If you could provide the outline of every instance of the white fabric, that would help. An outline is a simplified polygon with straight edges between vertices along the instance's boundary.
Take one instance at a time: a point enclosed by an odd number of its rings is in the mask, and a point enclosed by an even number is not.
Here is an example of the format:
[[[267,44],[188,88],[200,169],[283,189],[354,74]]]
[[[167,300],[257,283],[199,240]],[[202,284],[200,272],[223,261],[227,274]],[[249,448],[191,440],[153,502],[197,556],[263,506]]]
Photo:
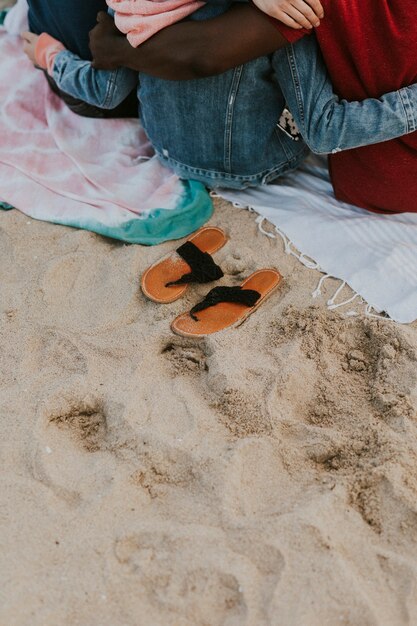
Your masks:
[[[302,253],[314,260],[321,271],[345,282],[369,304],[378,311],[384,311],[394,320],[401,323],[410,323],[417,319],[417,213],[406,213],[391,215],[377,214],[337,201],[334,196],[328,173],[326,159],[314,157],[308,160],[299,170],[284,177],[275,184],[242,191],[220,190],[219,196],[245,207],[250,207],[277,227]]]
[[[28,5],[27,0],[17,0],[16,4],[8,13],[5,20],[4,25],[6,29],[9,34],[18,36],[24,31],[29,31],[28,18]]]

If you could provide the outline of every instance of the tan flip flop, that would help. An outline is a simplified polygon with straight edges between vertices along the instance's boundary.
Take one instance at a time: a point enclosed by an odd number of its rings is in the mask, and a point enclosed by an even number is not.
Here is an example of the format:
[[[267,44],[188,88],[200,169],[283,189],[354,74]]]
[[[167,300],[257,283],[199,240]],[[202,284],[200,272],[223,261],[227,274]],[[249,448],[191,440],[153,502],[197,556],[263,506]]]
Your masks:
[[[171,324],[172,331],[179,335],[187,337],[203,337],[239,325],[264,302],[266,298],[270,296],[283,280],[281,275],[276,269],[262,269],[255,272],[250,276],[239,287],[216,287],[209,292],[204,300],[191,309],[191,311],[178,316]]]
[[[163,258],[146,270],[141,279],[141,288],[145,296],[155,302],[163,304],[171,303],[182,296],[190,283],[204,283],[219,279],[223,276],[222,270],[213,260],[210,255],[217,251],[226,244],[228,238],[220,228],[214,227],[204,227],[199,230],[174,252]]]

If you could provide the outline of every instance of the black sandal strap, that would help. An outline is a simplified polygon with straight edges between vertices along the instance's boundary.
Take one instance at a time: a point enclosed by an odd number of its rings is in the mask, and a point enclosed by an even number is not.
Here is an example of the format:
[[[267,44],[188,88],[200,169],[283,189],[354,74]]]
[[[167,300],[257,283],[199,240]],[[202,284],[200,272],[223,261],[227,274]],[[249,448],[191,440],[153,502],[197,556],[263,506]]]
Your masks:
[[[196,321],[199,321],[195,314],[210,307],[222,302],[228,302],[242,304],[248,307],[252,307],[257,303],[261,296],[261,294],[257,291],[243,288],[239,286],[235,287],[219,286],[211,290],[202,301],[193,307],[190,312],[190,316]]]
[[[224,275],[222,270],[214,261],[210,254],[202,251],[189,240],[186,243],[179,247],[176,251],[191,268],[191,272],[184,275],[179,279],[175,281],[167,282],[166,287],[191,283],[205,283],[220,279]]]

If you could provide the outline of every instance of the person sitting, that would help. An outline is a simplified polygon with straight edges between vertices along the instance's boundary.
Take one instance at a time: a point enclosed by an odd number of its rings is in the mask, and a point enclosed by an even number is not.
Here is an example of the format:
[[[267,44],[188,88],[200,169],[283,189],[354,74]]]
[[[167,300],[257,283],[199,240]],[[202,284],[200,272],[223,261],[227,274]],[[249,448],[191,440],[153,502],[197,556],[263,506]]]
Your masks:
[[[384,104],[367,112],[363,124],[355,125],[355,115],[350,126],[352,149],[354,140],[358,140],[358,149],[343,152],[348,139],[345,133],[327,132],[327,121],[321,122],[318,134],[313,128],[323,95],[317,80],[316,57],[304,57],[307,41],[313,39],[271,20],[253,6],[240,5],[205,23],[189,22],[170,27],[136,50],[127,45],[104,15],[93,33],[91,41],[95,66],[101,68],[120,64],[140,71],[141,80],[148,73],[154,73],[153,96],[159,88],[161,97],[174,96],[182,103],[187,102],[187,115],[181,132],[191,127],[199,136],[198,145],[204,147],[204,128],[212,128],[217,119],[216,107],[223,105],[218,96],[211,95],[216,104],[212,105],[209,95],[222,93],[227,87],[225,76],[237,66],[253,67],[263,55],[273,55],[268,77],[275,72],[304,137],[322,150],[341,152],[330,155],[330,171],[336,198],[370,210],[392,212],[417,211],[416,176],[417,153],[416,110],[409,86],[417,79],[413,56],[409,53],[417,39],[417,20],[413,0],[394,0],[381,6],[380,0],[323,0],[325,16],[316,32],[325,63],[335,87],[338,103],[369,98]],[[402,138],[390,137],[391,115],[385,116],[385,92],[397,89],[397,102],[392,111],[395,117],[401,109],[408,135]],[[226,119],[233,119],[233,125],[226,124],[230,137],[235,140],[235,129],[246,128],[253,142],[258,143],[261,131],[255,117],[243,120],[233,113],[241,113],[235,102]],[[182,80],[205,76],[204,81],[195,81],[192,89],[186,80],[182,89],[168,89],[166,79]],[[177,151],[174,144],[177,138],[170,135],[171,163],[177,162],[179,172],[185,151]],[[371,126],[375,129],[377,138],[387,131],[387,142],[366,146]],[[336,109],[326,96],[323,102],[326,116],[333,118]],[[193,102],[203,93],[200,102],[206,109],[194,109]],[[171,125],[170,132],[182,123],[177,106],[176,123]],[[298,43],[278,54],[277,50],[299,39]],[[232,94],[240,101],[245,89],[240,89]],[[188,155],[197,165],[200,160],[197,152]],[[259,104],[255,91],[251,94],[254,108]],[[160,148],[168,152],[166,135]],[[344,106],[342,118],[348,115],[349,108]],[[287,77],[294,83],[289,92]],[[291,156],[297,160],[297,156],[290,148]],[[151,135],[156,132],[156,125],[151,128]],[[174,102],[170,101],[170,117]],[[206,114],[207,106],[214,108]],[[149,102],[150,111],[155,103]]]
[[[226,6],[207,5],[192,15],[193,22],[184,22],[166,29],[135,50],[115,29],[113,21],[102,14],[91,39],[97,64],[104,63],[114,70],[124,64],[141,71],[139,88],[142,122],[161,160],[183,177],[201,180],[211,187],[222,186],[241,187],[267,182],[298,165],[308,152],[302,141],[297,142],[282,132],[282,125],[276,125],[287,100],[293,110],[304,139],[313,151],[327,153],[387,140],[414,130],[409,110],[404,105],[404,98],[415,102],[416,87],[405,88],[376,99],[354,102],[341,101],[335,96],[313,36],[295,46],[290,56],[283,52],[260,58],[224,73],[225,63],[230,65],[240,57],[257,55],[261,49],[269,50],[282,47],[287,42],[255,8],[247,6],[235,8],[215,18]],[[229,23],[234,48],[224,42],[225,59],[219,59],[219,54],[206,56],[210,60],[202,65],[201,46],[203,41],[212,52],[219,43],[219,31],[224,35]],[[250,28],[249,42],[237,47],[236,23],[248,21],[249,16],[256,29]],[[97,70],[91,65],[79,65],[79,71],[97,75]],[[205,80],[187,80],[207,73],[221,74]],[[74,71],[72,82],[75,89],[80,83]],[[261,43],[259,33],[266,30],[268,36]],[[179,55],[179,40],[184,55]],[[220,62],[213,66],[213,58]]]
[[[54,89],[74,100],[86,103],[94,110],[94,106],[100,110],[116,110],[129,95],[137,84],[137,74],[125,69],[118,68],[112,72],[95,72],[88,61],[91,51],[85,52],[85,29],[80,28],[79,33],[84,33],[84,38],[76,37],[66,21],[63,32],[58,21],[54,20],[53,28],[49,31],[37,35],[36,18],[34,32],[24,32],[22,36],[24,40],[24,51],[36,66],[45,71]],[[130,44],[136,48],[164,28],[187,17],[206,4],[199,0],[134,0],[107,0],[110,14],[114,16],[116,26],[126,35]],[[322,13],[320,0],[278,0],[281,8],[278,12],[284,22],[294,28],[311,28],[320,24],[319,17]],[[31,17],[42,6],[34,0],[29,0]],[[92,5],[87,17],[80,16],[88,27],[90,23]],[[62,32],[58,41],[50,32]],[[297,14],[297,21],[286,13],[291,11]],[[72,42],[69,51],[64,44],[66,40]]]
[[[31,33],[40,34],[45,32],[57,39],[69,50],[77,56],[87,62],[91,61],[91,52],[89,46],[89,31],[96,25],[97,12],[105,10],[107,6],[105,0],[74,0],[68,1],[62,0],[58,3],[53,0],[28,0],[28,10],[29,26]],[[51,88],[66,104],[74,113],[88,117],[138,117],[138,105],[136,93],[137,87],[137,72],[133,72],[126,69],[108,73],[107,80],[119,84],[126,84],[126,88],[122,98],[118,98],[116,106],[107,106],[107,102],[87,103],[82,97],[66,92],[65,83],[58,85],[52,76],[45,71],[46,77]],[[111,93],[108,100],[111,104]],[[64,74],[68,71],[65,67]]]

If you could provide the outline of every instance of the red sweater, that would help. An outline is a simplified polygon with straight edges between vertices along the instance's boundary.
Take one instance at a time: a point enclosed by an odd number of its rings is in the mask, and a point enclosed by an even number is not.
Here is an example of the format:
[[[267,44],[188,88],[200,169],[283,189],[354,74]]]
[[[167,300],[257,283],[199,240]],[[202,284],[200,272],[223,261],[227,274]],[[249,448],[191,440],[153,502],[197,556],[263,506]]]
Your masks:
[[[322,0],[325,16],[320,27],[315,31],[336,92],[341,98],[349,100],[361,100],[370,97],[379,97],[386,93],[417,82],[417,0]],[[417,131],[399,139],[330,155],[330,171],[336,195],[339,199],[371,210],[392,212],[417,211]],[[289,41],[294,42],[303,37],[306,31],[294,31],[275,21],[280,31]]]

